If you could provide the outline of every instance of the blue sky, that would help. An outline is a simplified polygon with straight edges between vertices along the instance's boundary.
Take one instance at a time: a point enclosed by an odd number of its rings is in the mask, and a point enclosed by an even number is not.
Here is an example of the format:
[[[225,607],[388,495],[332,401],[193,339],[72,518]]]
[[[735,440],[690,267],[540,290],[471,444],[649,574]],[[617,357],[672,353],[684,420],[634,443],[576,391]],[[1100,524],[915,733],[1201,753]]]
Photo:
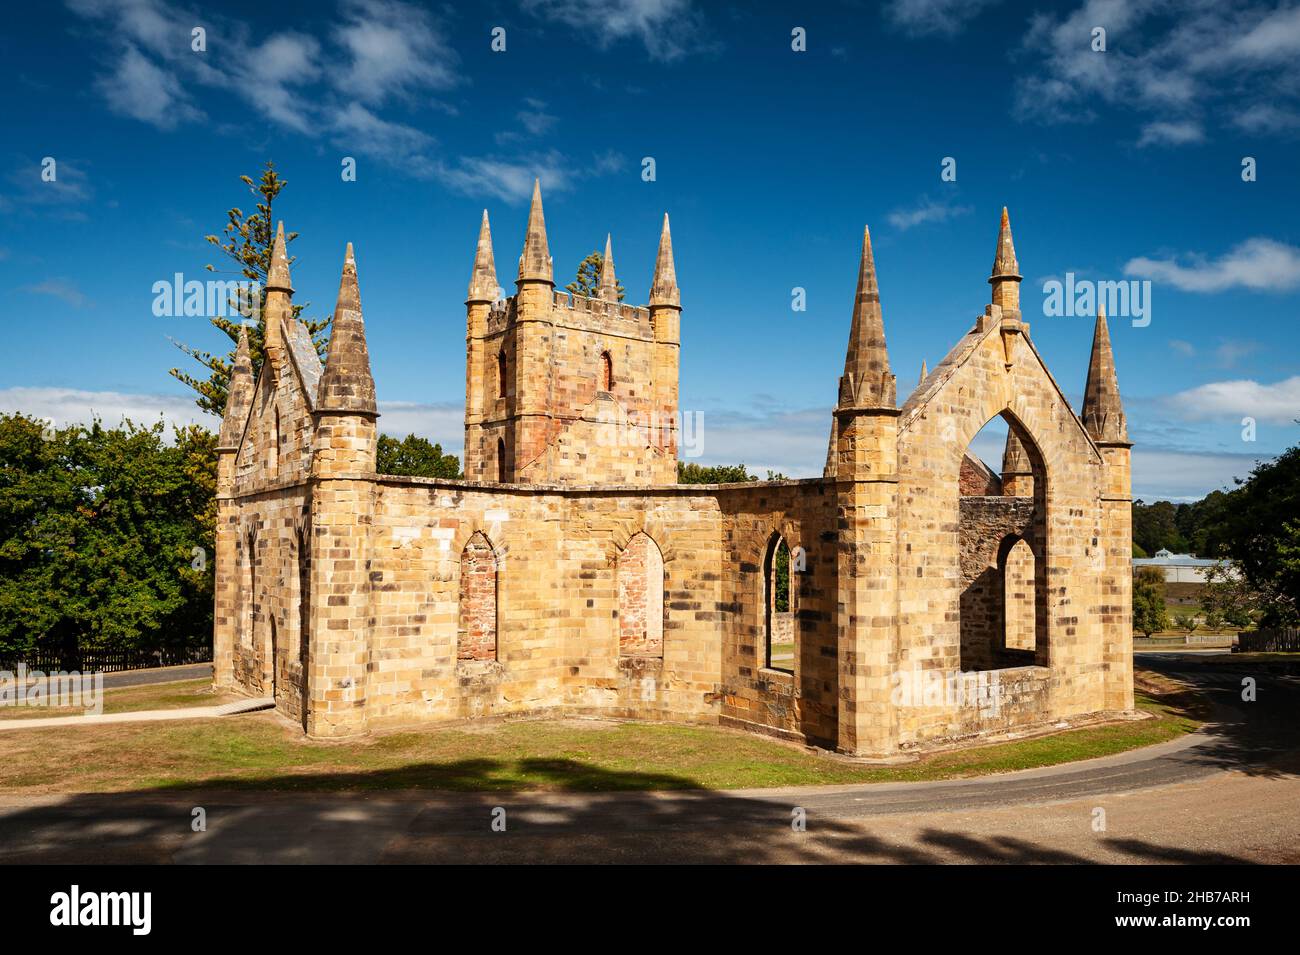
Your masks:
[[[901,403],[914,386],[923,358],[933,368],[984,308],[1000,207],[1010,208],[1032,337],[1077,410],[1086,372],[1093,319],[1044,315],[1044,283],[1052,279],[1151,281],[1149,325],[1114,316],[1110,324],[1135,453],[1134,492],[1145,499],[1198,497],[1300,439],[1300,352],[1297,333],[1300,250],[1300,7],[1292,3],[1087,2],[1044,7],[980,0],[725,6],[680,0],[520,0],[421,7],[384,0],[191,6],[172,0],[78,0],[10,9],[0,41],[6,135],[0,145],[0,278],[8,306],[7,346],[0,355],[0,408],[65,419],[198,418],[187,393],[166,371],[186,361],[167,337],[218,348],[223,340],[200,319],[154,317],[152,284],[177,272],[199,279],[212,257],[202,235],[220,230],[227,207],[253,205],[238,178],[271,157],[289,182],[276,209],[299,238],[293,282],[314,316],[331,310],[346,241],[354,242],[384,430],[423,433],[459,453],[464,382],[464,299],[481,209],[488,208],[502,284],[513,278],[533,175],[540,175],[558,284],[612,231],[615,261],[630,300],[646,301],[661,215],[670,212],[683,304],[682,409],[704,415],[703,463],[740,462],[797,476],[819,474],[848,331],[862,224],[872,228],[888,341]],[[43,158],[56,159],[57,181],[41,181]],[[356,159],[357,181],[342,181],[341,160]],[[793,288],[806,289],[807,311],[791,310]],[[192,51],[192,27],[206,30],[206,51]],[[1242,181],[1242,158],[1255,159],[1256,181]],[[791,50],[793,28],[806,30],[806,51]],[[945,156],[956,160],[956,181],[940,178]],[[506,51],[491,50],[493,28],[505,29]],[[656,181],[642,181],[643,158],[654,157]],[[996,465],[996,436],[976,448]],[[1092,50],[1094,28],[1106,30],[1106,51]],[[1255,419],[1254,441],[1243,440],[1244,417]]]

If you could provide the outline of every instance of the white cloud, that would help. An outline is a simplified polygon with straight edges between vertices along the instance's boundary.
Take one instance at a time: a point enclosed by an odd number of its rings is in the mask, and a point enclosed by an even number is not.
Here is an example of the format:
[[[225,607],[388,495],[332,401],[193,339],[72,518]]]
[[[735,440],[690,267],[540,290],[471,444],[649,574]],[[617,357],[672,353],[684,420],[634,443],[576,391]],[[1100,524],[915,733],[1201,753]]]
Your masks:
[[[1194,345],[1184,340],[1170,339],[1168,344],[1171,349],[1184,357],[1192,357],[1197,353]]]
[[[958,206],[946,200],[933,200],[924,196],[916,207],[908,209],[898,209],[888,214],[888,222],[899,230],[906,230],[919,225],[931,222],[942,222],[957,216],[967,214],[973,211],[970,206]]]
[[[1292,131],[1300,127],[1300,112],[1281,109],[1273,105],[1260,103],[1252,105],[1239,113],[1233,118],[1233,124],[1249,133],[1279,133]]]
[[[150,424],[162,418],[169,427],[198,424],[215,431],[220,425],[219,418],[199,410],[191,396],[184,394],[154,394],[44,387],[12,387],[0,390],[0,413],[19,413],[51,421],[57,426],[72,424],[90,424],[96,417],[114,428],[127,418],[138,424]],[[380,432],[401,438],[413,433],[443,445],[444,452],[460,455],[463,442],[463,404],[430,404],[380,401]]]
[[[1220,292],[1237,286],[1255,291],[1286,291],[1300,286],[1300,249],[1264,237],[1254,237],[1239,244],[1219,258],[1211,261],[1200,255],[1190,256],[1191,264],[1183,265],[1172,259],[1133,258],[1125,265],[1125,274],[1167,283],[1182,291],[1206,293]]]
[[[1149,449],[1138,444],[1132,452],[1132,483],[1133,497],[1149,503],[1159,500],[1190,501],[1199,500],[1212,490],[1233,488],[1235,478],[1246,478],[1257,461],[1267,459],[1270,455],[1237,454]]]
[[[199,118],[202,114],[189,100],[174,74],[161,69],[149,60],[132,44],[127,44],[115,70],[98,78],[96,85],[114,112],[169,130],[182,122]]]
[[[334,39],[348,54],[350,62],[346,68],[332,73],[332,82],[344,96],[376,106],[391,97],[408,97],[424,89],[442,90],[452,87],[458,80],[455,70],[458,58],[438,29],[429,13],[412,5],[391,0],[348,0],[342,6],[343,24],[334,31]]]
[[[91,303],[87,296],[82,293],[70,279],[62,278],[53,278],[34,284],[21,287],[19,291],[55,297],[76,308],[81,308]]]
[[[1202,141],[1207,116],[1246,128],[1274,128],[1275,123],[1296,112],[1300,88],[1300,9],[1277,10],[1273,3],[1259,0],[1230,4],[1203,2],[1171,5],[1164,0],[1086,0],[1070,11],[1034,14],[1019,54],[1036,68],[1016,81],[1016,108],[1019,116],[1053,122],[1092,121],[1100,104],[1134,111],[1145,121],[1140,144],[1176,145]],[[1099,27],[1106,29],[1106,52],[1091,49],[1092,30]]]
[[[631,39],[641,42],[652,59],[670,61],[707,47],[702,39],[706,34],[699,14],[688,0],[522,0],[523,9],[538,16],[561,23],[591,37],[600,48],[606,48],[616,42]]]
[[[453,165],[440,167],[438,176],[448,187],[471,196],[490,196],[509,202],[525,202],[531,197],[534,178],[540,178],[543,190],[553,192],[570,189],[575,177],[566,167],[562,156],[554,151],[531,160],[489,157],[463,157]]]
[[[1199,122],[1188,120],[1174,122],[1158,121],[1146,124],[1142,129],[1137,145],[1143,147],[1154,145],[1180,145],[1203,141],[1205,137]]]
[[[1171,416],[1191,421],[1248,417],[1275,424],[1287,424],[1300,418],[1300,374],[1271,384],[1265,384],[1247,379],[1212,382],[1189,389],[1167,398],[1162,402]]]
[[[913,36],[933,35],[954,36],[964,28],[978,13],[999,0],[893,0],[884,8],[884,14],[892,25]]]
[[[428,154],[435,143],[431,136],[411,126],[384,120],[359,103],[353,103],[333,117],[334,142],[341,148],[375,158],[416,178],[425,179],[433,177],[438,172],[438,165]]]
[[[41,419],[49,419],[57,426],[72,424],[90,424],[96,417],[113,428],[127,418],[138,424],[150,424],[161,418],[171,425],[201,424],[214,430],[220,425],[217,419],[200,411],[192,398],[182,395],[139,394],[42,387],[13,387],[0,390],[0,412],[25,414]]]

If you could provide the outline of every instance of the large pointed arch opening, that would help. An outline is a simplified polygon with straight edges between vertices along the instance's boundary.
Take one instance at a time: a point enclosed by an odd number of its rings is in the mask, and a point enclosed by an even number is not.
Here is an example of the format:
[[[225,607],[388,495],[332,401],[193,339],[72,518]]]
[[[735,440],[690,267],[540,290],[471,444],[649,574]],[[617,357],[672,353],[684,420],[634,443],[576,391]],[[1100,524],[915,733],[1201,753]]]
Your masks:
[[[960,666],[963,671],[993,670],[1020,666],[1049,665],[1047,578],[1048,550],[1046,503],[1049,476],[1039,445],[1020,421],[1005,411],[991,419],[971,441],[961,459],[957,523],[960,554]]]

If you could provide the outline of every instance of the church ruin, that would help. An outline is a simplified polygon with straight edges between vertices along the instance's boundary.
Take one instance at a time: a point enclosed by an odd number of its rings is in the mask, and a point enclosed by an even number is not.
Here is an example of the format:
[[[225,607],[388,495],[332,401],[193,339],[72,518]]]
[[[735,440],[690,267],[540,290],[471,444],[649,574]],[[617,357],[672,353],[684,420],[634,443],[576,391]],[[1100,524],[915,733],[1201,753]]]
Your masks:
[[[304,325],[292,317],[289,265],[281,226],[265,290],[265,361],[255,381],[246,337],[241,337],[219,443],[214,667],[217,687],[274,697],[277,709],[317,738],[427,722],[548,714],[723,724],[866,756],[983,737],[1132,708],[1130,449],[1104,314],[1097,317],[1082,414],[1076,416],[1035,347],[1019,307],[1020,271],[1004,209],[987,304],[937,367],[898,405],[888,356],[870,236],[864,232],[849,340],[822,478],[716,485],[676,484],[681,304],[666,216],[647,305],[621,304],[609,245],[596,295],[575,297],[555,289],[540,193],[535,187],[513,296],[500,295],[486,211],[468,288],[464,480],[376,474],[377,409],[352,248],[347,249],[327,359],[321,364]],[[1001,474],[967,453],[969,441],[996,415],[1008,422]],[[960,685],[971,673],[997,692],[992,704],[908,689]]]

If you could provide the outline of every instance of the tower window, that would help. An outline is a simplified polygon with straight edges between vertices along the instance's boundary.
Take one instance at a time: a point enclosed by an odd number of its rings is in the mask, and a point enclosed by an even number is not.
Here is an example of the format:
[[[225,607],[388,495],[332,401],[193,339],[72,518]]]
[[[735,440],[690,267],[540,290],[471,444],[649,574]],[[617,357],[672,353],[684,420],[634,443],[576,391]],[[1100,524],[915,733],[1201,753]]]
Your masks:
[[[505,444],[503,439],[499,438],[497,444],[497,478],[498,482],[507,483],[508,475]]]
[[[614,380],[612,356],[606,351],[601,353],[601,386],[602,390],[612,393]]]
[[[503,348],[497,355],[497,371],[498,397],[505,397],[507,392],[507,370],[506,355]]]

